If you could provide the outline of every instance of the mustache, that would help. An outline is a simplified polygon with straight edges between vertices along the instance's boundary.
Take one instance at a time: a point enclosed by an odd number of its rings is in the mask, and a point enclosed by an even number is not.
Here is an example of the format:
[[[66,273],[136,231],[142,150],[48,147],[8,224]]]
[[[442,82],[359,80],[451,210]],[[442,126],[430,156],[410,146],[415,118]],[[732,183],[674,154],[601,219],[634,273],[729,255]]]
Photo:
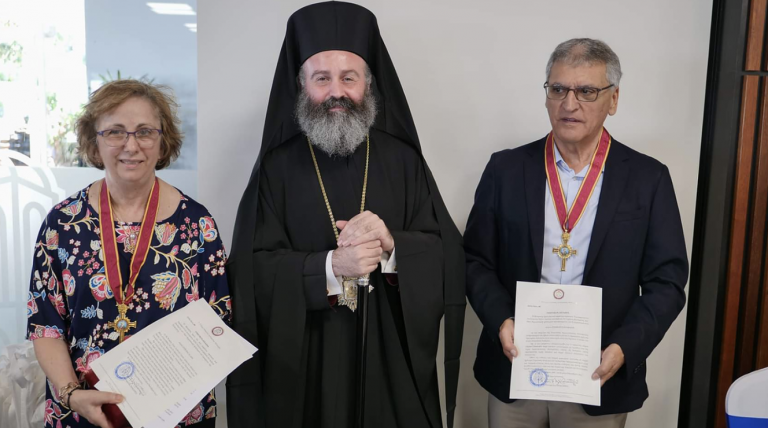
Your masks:
[[[347,110],[351,110],[356,108],[358,106],[351,99],[345,96],[343,96],[338,98],[334,97],[329,98],[318,105],[317,107],[322,110],[327,111],[333,108],[341,107]]]

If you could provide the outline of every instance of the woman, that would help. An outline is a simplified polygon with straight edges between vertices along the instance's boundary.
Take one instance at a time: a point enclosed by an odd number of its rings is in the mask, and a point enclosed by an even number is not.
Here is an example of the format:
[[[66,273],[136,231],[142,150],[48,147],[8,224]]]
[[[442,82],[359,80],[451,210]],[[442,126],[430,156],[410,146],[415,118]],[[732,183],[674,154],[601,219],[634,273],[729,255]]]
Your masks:
[[[155,171],[166,167],[179,155],[182,139],[175,113],[176,102],[160,87],[134,80],[119,80],[108,83],[93,94],[77,124],[79,154],[91,164],[105,171],[105,176],[54,207],[43,222],[36,245],[28,305],[28,333],[47,379],[45,427],[111,427],[100,406],[123,400],[119,395],[90,389],[82,380],[94,360],[149,324],[197,299],[205,299],[222,318],[229,322],[231,308],[224,268],[226,255],[213,220],[205,208],[167,183],[156,178]],[[215,399],[213,391],[178,425],[214,427]]]

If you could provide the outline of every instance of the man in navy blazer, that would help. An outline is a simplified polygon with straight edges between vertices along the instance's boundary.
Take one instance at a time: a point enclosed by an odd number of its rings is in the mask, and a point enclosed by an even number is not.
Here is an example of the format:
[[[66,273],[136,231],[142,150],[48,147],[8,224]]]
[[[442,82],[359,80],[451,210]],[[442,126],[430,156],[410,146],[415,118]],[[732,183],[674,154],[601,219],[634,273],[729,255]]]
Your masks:
[[[476,379],[489,393],[489,420],[491,428],[534,427],[538,428],[623,427],[628,413],[641,407],[648,394],[645,363],[685,304],[688,263],[680,216],[668,167],[614,140],[603,126],[605,119],[617,111],[621,73],[619,58],[604,42],[590,39],[573,39],[558,45],[547,64],[546,105],[553,131],[545,138],[517,148],[493,154],[480,180],[464,236],[467,261],[467,295],[484,328],[479,340],[474,370]],[[585,285],[602,288],[602,359],[592,378],[601,380],[601,406],[590,406],[550,401],[509,399],[511,362],[517,353],[514,343],[516,281]],[[568,209],[582,212],[569,219]],[[547,168],[545,146],[551,151]],[[576,198],[580,191],[589,198]]]

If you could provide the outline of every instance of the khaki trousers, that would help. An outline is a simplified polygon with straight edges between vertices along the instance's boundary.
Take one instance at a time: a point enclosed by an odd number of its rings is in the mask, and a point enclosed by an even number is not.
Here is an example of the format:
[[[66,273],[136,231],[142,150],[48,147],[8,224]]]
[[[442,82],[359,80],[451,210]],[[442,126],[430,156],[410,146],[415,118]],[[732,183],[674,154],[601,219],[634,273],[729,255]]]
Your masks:
[[[502,402],[489,393],[488,415],[490,428],[624,428],[627,417],[627,413],[601,416],[591,416],[586,413],[581,405],[577,404],[560,402],[535,400],[518,400],[510,404]]]

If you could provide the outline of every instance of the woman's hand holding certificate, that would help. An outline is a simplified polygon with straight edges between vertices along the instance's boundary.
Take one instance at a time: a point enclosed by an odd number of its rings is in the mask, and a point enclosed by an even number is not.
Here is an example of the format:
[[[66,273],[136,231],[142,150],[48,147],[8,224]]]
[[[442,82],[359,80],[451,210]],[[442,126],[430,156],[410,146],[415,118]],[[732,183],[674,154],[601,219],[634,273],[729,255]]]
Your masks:
[[[118,406],[133,427],[172,427],[204,397],[213,387],[247,359],[251,358],[256,349],[226,325],[204,300],[197,300],[149,325],[92,363],[91,367],[100,380],[96,385],[98,389],[122,394],[126,398]]]

